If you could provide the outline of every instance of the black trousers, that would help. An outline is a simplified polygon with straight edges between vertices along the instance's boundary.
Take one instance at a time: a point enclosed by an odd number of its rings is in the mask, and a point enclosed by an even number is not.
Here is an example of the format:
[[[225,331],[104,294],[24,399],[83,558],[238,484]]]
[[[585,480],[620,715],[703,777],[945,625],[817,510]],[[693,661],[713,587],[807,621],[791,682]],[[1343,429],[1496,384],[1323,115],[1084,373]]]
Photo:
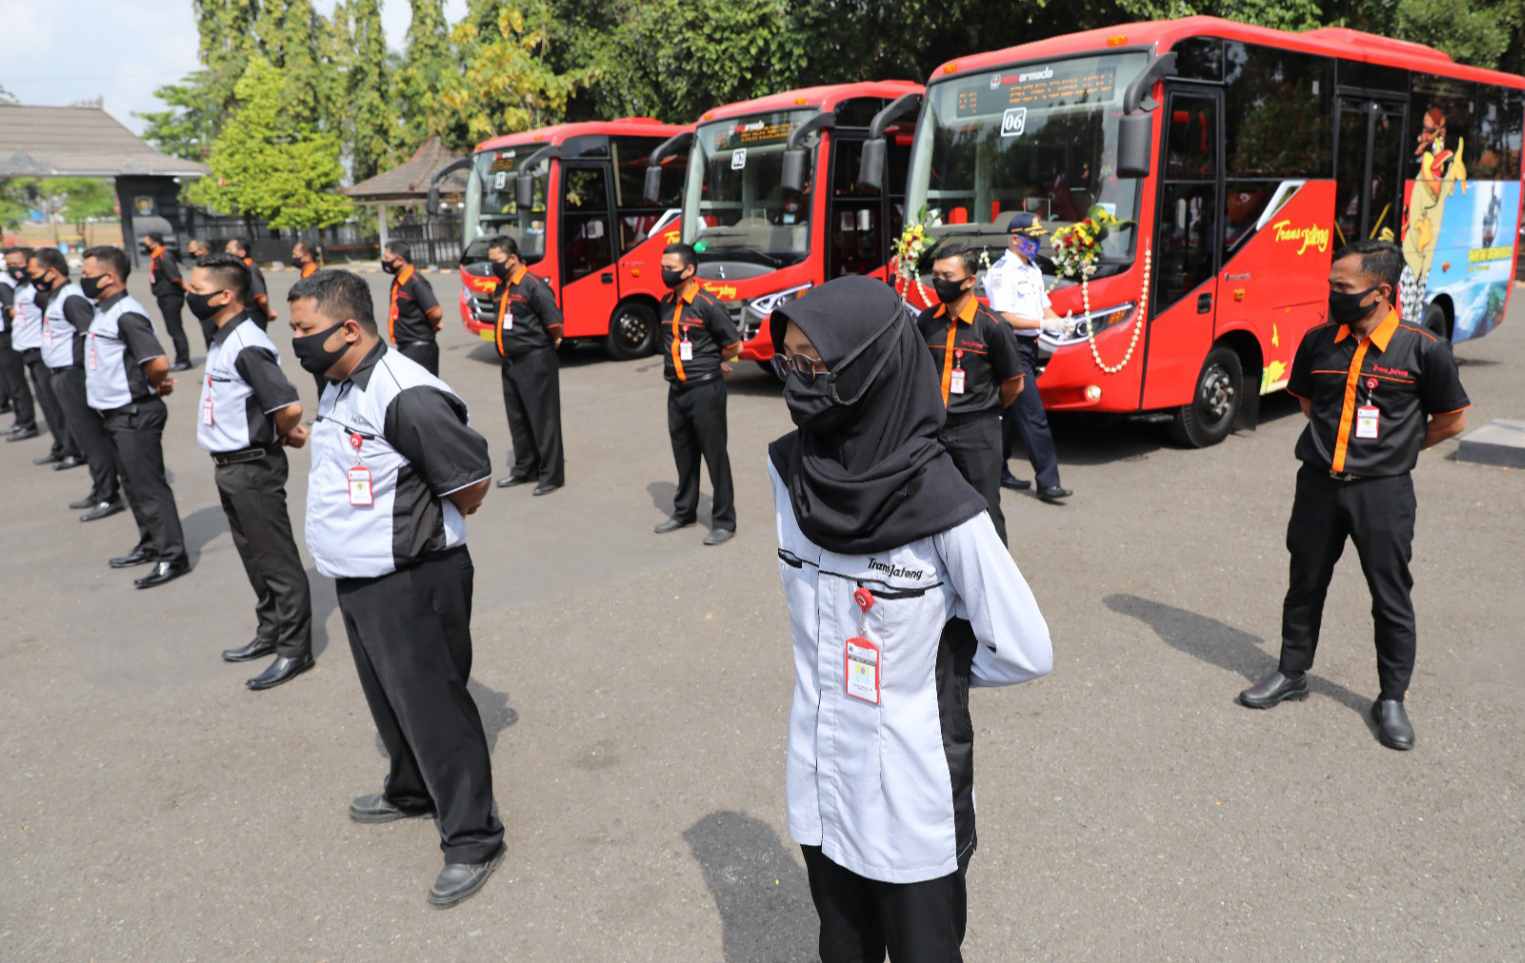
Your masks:
[[[708,469],[713,493],[712,528],[735,531],[736,525],[733,479],[728,455],[727,390],[724,380],[718,377],[711,381],[688,387],[670,385],[667,408],[668,426],[678,477],[673,510],[673,516],[688,521],[695,520],[699,498],[701,458]]]
[[[309,583],[292,532],[287,504],[288,461],[284,450],[277,447],[258,460],[216,467],[213,473],[230,532],[256,596],[257,640],[274,643],[280,656],[301,657],[311,653],[312,619]]]
[[[92,484],[91,497],[96,503],[115,501],[119,494],[117,465],[115,449],[99,413],[88,405],[85,372],[80,366],[53,370],[52,385],[55,397],[64,411],[69,432],[75,445],[87,462]]]
[[[830,861],[819,847],[802,846],[812,897],[820,918],[819,952],[822,963],[883,963],[887,951],[890,963],[962,963],[961,944],[965,935],[967,916],[966,861],[956,872],[942,878],[911,884],[886,883],[864,878]]]
[[[1007,532],[1001,504],[1001,473],[1004,463],[1001,446],[1001,419],[997,410],[966,415],[949,415],[941,436],[942,441],[962,475],[986,500],[990,516],[1003,542],[1007,541]]]
[[[0,405],[11,403],[13,398],[13,370],[0,359]],[[10,335],[9,331],[0,331],[0,356],[12,353]]]
[[[105,425],[115,450],[127,500],[139,529],[139,544],[154,553],[159,560],[179,563],[186,562],[185,541],[174,495],[167,479],[163,460],[162,437],[167,420],[167,408],[161,400],[155,398],[103,413]]]
[[[31,379],[33,390],[53,439],[51,453],[59,457],[79,456],[68,431],[66,417],[53,391],[51,369],[43,362],[40,349],[29,349],[21,354]]]
[[[514,358],[502,360],[501,375],[504,400],[513,449],[512,475],[517,478],[534,479],[545,485],[560,485],[564,483],[564,457],[562,441],[559,388],[559,360],[554,349],[544,348]]]
[[[1417,504],[1410,474],[1345,482],[1330,478],[1327,470],[1305,464],[1299,471],[1286,543],[1290,553],[1290,585],[1284,602],[1280,670],[1284,673],[1306,672],[1313,664],[1329,582],[1348,538],[1354,541],[1371,595],[1381,699],[1403,699],[1410,681],[1416,656],[1416,631],[1410,567]]]
[[[1015,441],[1019,440],[1034,470],[1038,489],[1058,487],[1060,483],[1057,454],[1037,384],[1037,370],[1038,350],[1037,337],[1017,337],[1026,378],[1023,390],[1016,400],[1004,412],[1003,462],[1011,458]]]
[[[411,342],[399,342],[396,347],[400,353],[424,367],[431,374],[438,377],[440,354],[437,341],[413,341]]]
[[[14,426],[18,428],[31,429],[36,428],[36,416],[33,395],[27,381],[26,368],[20,353],[12,349],[9,344],[9,334],[4,335],[5,343],[0,349],[0,371],[3,371],[9,388],[9,396],[14,412]]]
[[[190,362],[190,348],[183,324],[182,315],[184,304],[184,298],[180,296],[156,296],[158,306],[175,351],[175,364]]]
[[[481,863],[491,859],[502,846],[503,828],[495,812],[488,747],[480,716],[467,688],[472,661],[471,619],[474,567],[465,546],[429,558],[409,568],[376,578],[336,580],[337,597],[364,695],[391,762],[383,790],[387,799],[409,812],[433,810],[437,815],[446,862]]]

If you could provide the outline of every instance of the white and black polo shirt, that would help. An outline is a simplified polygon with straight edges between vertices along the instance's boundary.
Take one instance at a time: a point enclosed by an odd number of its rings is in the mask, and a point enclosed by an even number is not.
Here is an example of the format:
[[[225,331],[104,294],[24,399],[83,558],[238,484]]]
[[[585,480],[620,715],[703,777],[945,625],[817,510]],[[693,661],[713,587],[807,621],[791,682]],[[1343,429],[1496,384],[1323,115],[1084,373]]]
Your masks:
[[[212,339],[207,356],[198,413],[197,443],[208,452],[224,454],[257,447],[270,448],[277,443],[273,413],[300,401],[298,392],[281,371],[276,346],[247,311],[218,329]]]
[[[87,396],[90,407],[100,411],[110,411],[158,397],[143,370],[144,363],[166,355],[154,334],[146,310],[135,299],[124,293],[99,301],[86,339],[85,358]]]
[[[446,384],[406,357],[379,341],[347,380],[325,386],[311,438],[312,462],[309,477],[305,539],[321,575],[338,578],[368,578],[386,575],[466,542],[465,520],[447,496],[492,476],[487,440],[469,427],[467,406]],[[369,503],[357,505],[351,488],[351,470],[363,468],[369,484]]]
[[[17,285],[15,292],[14,315],[12,326],[12,348],[18,352],[42,348],[42,309],[37,303],[37,290],[29,281]]]
[[[8,270],[0,270],[0,334],[6,333],[10,327],[7,316],[8,312],[14,309],[16,282]]]
[[[85,296],[79,284],[71,283],[49,293],[43,313],[43,333],[42,358],[47,367],[56,370],[81,366],[84,360],[84,342],[95,315],[95,308]]]

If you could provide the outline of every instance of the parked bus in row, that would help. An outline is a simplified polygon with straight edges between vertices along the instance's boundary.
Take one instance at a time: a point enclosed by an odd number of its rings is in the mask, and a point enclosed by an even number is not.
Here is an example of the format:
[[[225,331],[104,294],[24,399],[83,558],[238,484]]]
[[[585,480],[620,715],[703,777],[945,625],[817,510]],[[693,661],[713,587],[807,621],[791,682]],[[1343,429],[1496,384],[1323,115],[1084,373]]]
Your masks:
[[[1035,213],[1050,228],[1040,253],[1057,311],[1082,316],[1087,293],[1090,323],[1042,343],[1053,354],[1038,384],[1048,409],[1110,412],[1171,412],[1177,440],[1195,446],[1215,444],[1237,426],[1254,427],[1260,396],[1284,387],[1302,334],[1326,318],[1327,274],[1334,251],[1357,239],[1388,238],[1401,245],[1413,283],[1406,286],[1426,327],[1457,342],[1486,335],[1505,315],[1520,226],[1525,78],[1456,64],[1437,50],[1337,27],[1289,34],[1204,16],[1089,31],[956,60],[940,67],[928,83],[909,163],[905,209],[917,213],[932,241],[955,239],[998,251],[1013,212]],[[1123,221],[1102,240],[1088,285],[1054,277],[1052,231],[1088,218]],[[899,183],[884,142],[868,147],[858,184]],[[929,272],[929,250],[912,273]]]
[[[674,160],[687,156],[687,177],[682,194],[682,221],[668,230],[667,240],[692,243],[698,251],[698,272],[704,286],[728,307],[744,339],[742,358],[766,364],[774,353],[764,321],[773,308],[832,278],[851,273],[885,278],[892,248],[904,221],[904,173],[921,86],[904,80],[833,85],[790,91],[720,107],[703,114],[695,127],[654,150],[648,170],[647,202],[653,204]],[[890,188],[868,187],[858,181],[861,150],[872,133],[889,143]],[[870,131],[877,115],[886,114],[877,130]]]
[[[486,257],[488,240],[501,233],[513,236],[529,269],[548,282],[563,311],[565,339],[601,341],[614,359],[628,359],[650,354],[655,345],[656,305],[663,292],[659,257],[664,244],[662,226],[676,217],[687,157],[676,158],[665,169],[651,200],[643,198],[647,159],[657,146],[686,129],[649,118],[626,118],[604,122],[571,123],[494,138],[479,145],[471,155],[436,171],[430,190],[430,211],[438,211],[440,182],[461,169],[468,174],[464,201],[461,315],[467,328],[491,340],[496,318],[494,295],[496,284]]]

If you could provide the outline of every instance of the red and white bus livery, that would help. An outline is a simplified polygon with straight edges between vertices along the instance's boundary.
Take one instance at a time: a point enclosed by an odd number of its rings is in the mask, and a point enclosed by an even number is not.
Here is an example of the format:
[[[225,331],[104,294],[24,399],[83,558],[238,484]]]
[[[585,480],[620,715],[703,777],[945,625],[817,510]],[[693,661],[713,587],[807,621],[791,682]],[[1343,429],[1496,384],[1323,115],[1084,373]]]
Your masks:
[[[1427,47],[1333,27],[1292,34],[1213,18],[1195,17],[1108,28],[962,58],[940,67],[928,83],[909,165],[906,210],[921,212],[928,235],[998,250],[1013,211],[1032,211],[1053,231],[1100,209],[1126,223],[1103,240],[1088,289],[1091,314],[1071,335],[1043,337],[1052,357],[1038,383],[1047,408],[1114,412],[1169,411],[1181,443],[1215,444],[1237,425],[1253,426],[1261,395],[1284,387],[1299,339],[1326,316],[1328,267],[1336,249],[1357,239],[1390,238],[1404,249],[1412,315],[1455,342],[1484,335],[1504,318],[1520,226],[1525,78],[1461,65]],[[1058,312],[1083,316],[1082,287],[1064,279],[1051,292]],[[1051,283],[1055,282],[1049,234],[1039,255]]]

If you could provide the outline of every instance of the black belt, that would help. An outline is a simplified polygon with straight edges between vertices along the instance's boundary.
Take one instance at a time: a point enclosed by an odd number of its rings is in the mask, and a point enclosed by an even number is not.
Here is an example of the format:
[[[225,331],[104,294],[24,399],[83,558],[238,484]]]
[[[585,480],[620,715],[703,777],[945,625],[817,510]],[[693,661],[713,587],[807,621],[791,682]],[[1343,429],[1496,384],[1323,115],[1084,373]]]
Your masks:
[[[680,391],[700,386],[719,380],[722,375],[718,372],[711,372],[706,374],[690,377],[682,381],[674,379],[669,379],[669,386]]]
[[[251,447],[237,451],[221,453],[212,453],[213,462],[219,467],[251,462],[261,460],[274,449],[262,447]]]

